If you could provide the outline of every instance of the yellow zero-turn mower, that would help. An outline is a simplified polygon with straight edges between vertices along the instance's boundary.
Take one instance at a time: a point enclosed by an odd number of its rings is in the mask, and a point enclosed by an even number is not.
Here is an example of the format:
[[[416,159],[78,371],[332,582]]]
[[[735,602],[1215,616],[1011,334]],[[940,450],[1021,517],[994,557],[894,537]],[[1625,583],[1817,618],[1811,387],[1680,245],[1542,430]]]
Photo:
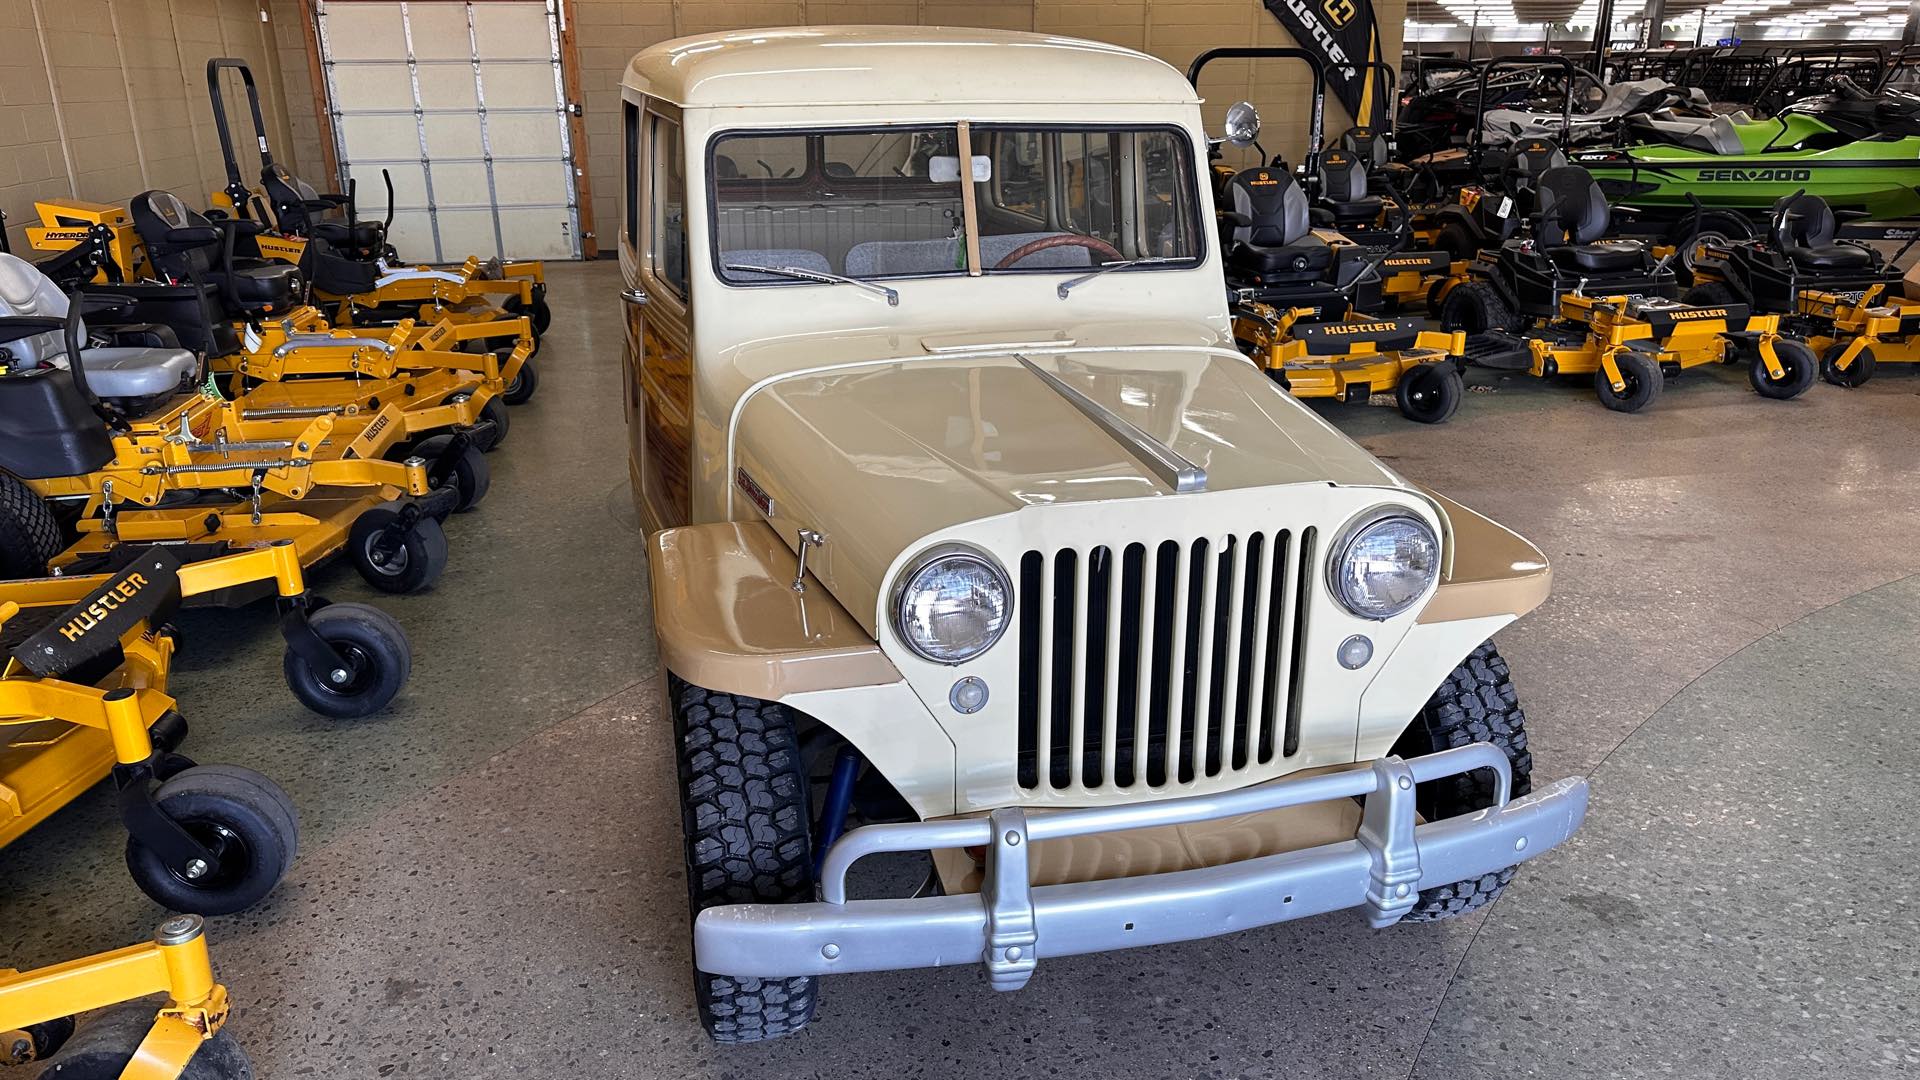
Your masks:
[[[1353,291],[1378,279],[1378,267],[1399,245],[1390,243],[1373,252],[1311,228],[1306,194],[1288,172],[1273,167],[1242,170],[1226,185],[1226,274],[1237,344],[1296,396],[1364,403],[1375,393],[1393,392],[1403,416],[1420,423],[1442,423],[1456,413],[1465,391],[1456,357],[1464,349],[1465,335],[1431,330],[1423,317],[1369,317],[1353,312]]]
[[[151,942],[29,971],[0,970],[0,1064],[42,1063],[41,1076],[61,1080],[254,1080],[251,1062],[224,1029],[232,1010],[227,988],[215,980],[201,917],[189,914],[171,917],[159,925]],[[163,994],[167,1000],[156,1008],[139,1000]],[[76,1015],[98,1012],[76,1026]]]
[[[1806,344],[1780,334],[1780,319],[1737,304],[1700,306],[1679,303],[1672,251],[1657,258],[1638,240],[1601,240],[1611,222],[1608,204],[1590,175],[1578,166],[1561,166],[1539,174],[1536,207],[1524,232],[1463,266],[1463,272],[1443,284],[1437,303],[1444,327],[1468,332],[1468,358],[1490,367],[1523,369],[1538,377],[1590,374],[1600,402],[1612,411],[1637,412],[1657,399],[1669,371],[1729,360],[1747,361],[1751,385],[1764,397],[1787,400],[1805,392],[1817,375],[1814,354]]]
[[[1824,198],[1797,192],[1778,201],[1772,209],[1769,234],[1756,240],[1701,243],[1695,256],[1694,285],[1687,295],[1688,303],[1722,306],[1742,304],[1781,316],[1821,357],[1821,373],[1828,382],[1850,388],[1865,384],[1880,363],[1920,364],[1920,270],[1903,276],[1894,266],[1913,240],[1890,260],[1867,246],[1836,242],[1837,220]]]
[[[216,550],[288,540],[306,567],[344,548],[365,580],[388,592],[406,592],[428,587],[445,567],[447,548],[441,520],[482,500],[491,481],[486,461],[464,430],[434,437],[403,450],[404,460],[387,460],[402,425],[399,401],[345,423],[332,412],[276,418],[249,416],[241,404],[192,390],[197,378],[194,354],[178,349],[94,344],[76,297],[63,318],[0,316],[0,344],[8,356],[0,377],[0,473],[25,482],[40,499],[78,505],[75,543],[46,557],[61,572],[81,572],[129,543],[176,543]]]
[[[233,378],[236,390],[259,382],[331,376],[354,379],[356,386],[328,392],[379,394],[381,381],[408,380],[407,395],[416,405],[431,406],[448,399],[464,404],[461,422],[476,423],[482,411],[505,432],[504,411],[492,399],[515,405],[530,399],[537,386],[537,339],[530,319],[489,309],[487,319],[443,316],[427,324],[408,319],[361,328],[333,328],[322,311],[304,302],[308,285],[296,265],[236,255],[235,246],[260,227],[251,221],[200,216],[169,192],[155,190],[136,196],[128,209],[74,201],[45,201],[35,204],[44,225],[27,230],[35,248],[57,254],[38,265],[62,289],[83,286],[133,300],[128,318],[171,327],[182,345],[205,354],[215,370]]]
[[[221,915],[245,909],[264,897],[283,877],[297,852],[297,821],[291,802],[276,784],[255,772],[231,766],[201,766],[175,752],[187,728],[167,687],[175,636],[165,621],[185,599],[262,585],[277,595],[287,647],[283,672],[297,699],[322,714],[343,720],[383,709],[407,682],[412,660],[406,635],[389,615],[365,604],[328,604],[308,593],[294,547],[283,543],[183,564],[172,547],[146,544],[122,549],[116,570],[100,574],[24,578],[0,583],[0,643],[8,649],[0,673],[0,847],[12,842],[91,786],[111,776],[128,838],[127,866],[138,887],[172,910]],[[37,513],[32,494],[10,477],[0,476],[0,553],[16,570],[58,542],[49,519]]]
[[[213,57],[207,63],[207,80],[228,181],[226,187],[212,195],[214,207],[271,228],[254,232],[245,246],[263,257],[302,265],[332,319],[342,326],[395,321],[401,318],[491,321],[502,316],[527,315],[536,334],[543,335],[551,322],[542,262],[467,259],[455,270],[401,264],[388,236],[392,220],[392,187],[388,178],[388,211],[385,221],[359,220],[351,181],[346,195],[320,194],[272,157],[254,78],[243,60]],[[246,89],[260,157],[259,189],[249,186],[242,175],[231,133],[220,78],[221,70],[235,70]]]

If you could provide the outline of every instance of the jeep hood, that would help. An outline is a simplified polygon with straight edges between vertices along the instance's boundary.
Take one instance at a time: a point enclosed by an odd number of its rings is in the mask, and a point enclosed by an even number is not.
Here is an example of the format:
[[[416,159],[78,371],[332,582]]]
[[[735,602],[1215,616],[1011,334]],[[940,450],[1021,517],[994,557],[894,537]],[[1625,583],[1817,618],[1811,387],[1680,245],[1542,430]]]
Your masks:
[[[802,528],[824,534],[826,543],[809,554],[809,568],[871,632],[887,568],[908,548],[956,524],[1068,502],[1172,498],[1177,493],[1146,461],[1025,364],[1022,356],[1206,471],[1206,491],[1299,484],[1394,487],[1424,500],[1403,479],[1281,390],[1248,360],[1216,351],[1175,346],[1048,353],[1038,346],[1000,352],[942,355],[827,369],[766,383],[740,408],[734,434],[735,519],[764,513],[791,547]]]

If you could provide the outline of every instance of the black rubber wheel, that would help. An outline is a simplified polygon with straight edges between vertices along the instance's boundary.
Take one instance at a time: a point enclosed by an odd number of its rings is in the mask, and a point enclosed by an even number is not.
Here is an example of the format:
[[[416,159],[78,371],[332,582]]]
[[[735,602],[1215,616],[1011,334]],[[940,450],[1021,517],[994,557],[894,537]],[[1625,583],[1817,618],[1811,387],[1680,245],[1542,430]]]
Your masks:
[[[1668,237],[1679,251],[1675,263],[1690,276],[1696,271],[1695,252],[1701,242],[1710,242],[1722,247],[1754,238],[1752,224],[1741,215],[1709,211],[1698,215],[1690,214],[1678,223]]]
[[[1450,361],[1415,366],[1403,374],[1396,388],[1396,399],[1400,410],[1407,419],[1423,424],[1438,424],[1446,421],[1457,411],[1464,394],[1464,381],[1458,368]]]
[[[154,795],[159,808],[199,840],[220,852],[219,869],[195,879],[177,872],[136,838],[129,837],[126,862],[137,886],[152,899],[171,910],[210,916],[241,912],[263,899],[284,877],[298,848],[298,826],[286,811],[290,803],[274,783],[262,775],[235,766],[213,767],[196,766],[185,770],[159,786]]]
[[[543,296],[535,299],[529,311],[533,328],[536,334],[544,335],[550,327],[552,320],[552,313],[549,305]]]
[[[1779,337],[1774,342],[1776,356],[1783,370],[1783,377],[1776,379],[1769,373],[1763,358],[1756,353],[1748,368],[1750,383],[1758,394],[1769,399],[1786,400],[1800,396],[1813,385],[1817,378],[1820,365],[1811,348],[1803,342]]]
[[[493,436],[482,449],[489,454],[495,451],[505,442],[509,428],[509,410],[499,396],[489,398],[480,413],[480,419],[492,422]]]
[[[1871,347],[1863,348],[1846,370],[1842,371],[1837,365],[1840,356],[1847,347],[1847,342],[1835,342],[1822,357],[1820,367],[1822,377],[1830,384],[1847,388],[1857,388],[1871,379],[1875,370],[1876,360]]]
[[[395,594],[415,592],[430,587],[444,570],[448,560],[447,540],[438,520],[429,515],[421,515],[409,530],[400,528],[399,504],[390,502],[368,509],[356,519],[349,533],[349,553],[357,570],[367,582],[382,591]]]
[[[538,370],[531,353],[516,372],[514,379],[508,382],[501,395],[507,405],[522,405],[534,396],[539,381]]]
[[[0,578],[8,580],[44,576],[48,562],[62,550],[61,531],[46,500],[16,477],[0,471]]]
[[[158,1005],[151,1001],[144,1003],[132,1002],[112,1007],[91,1018],[61,1052],[48,1061],[40,1076],[44,1080],[118,1080],[155,1021]],[[200,1044],[179,1076],[179,1080],[255,1080],[256,1075],[245,1053],[224,1029]]]
[[[1682,302],[1689,307],[1721,307],[1740,303],[1730,285],[1719,281],[1708,281],[1695,284],[1685,293]]]
[[[1492,744],[1505,752],[1511,765],[1513,798],[1532,792],[1531,760],[1525,728],[1525,717],[1512,684],[1509,668],[1490,640],[1477,648],[1455,668],[1393,747],[1392,753],[1408,759],[1475,743]],[[1415,799],[1421,815],[1429,821],[1470,813],[1494,805],[1495,774],[1487,769],[1420,784]],[[1511,879],[1515,866],[1478,878],[1422,890],[1414,908],[1402,918],[1402,922],[1429,922],[1471,912],[1491,902]]]
[[[338,603],[323,607],[308,618],[313,631],[346,659],[346,667],[327,671],[317,670],[290,648],[284,655],[283,666],[286,680],[295,697],[315,712],[338,720],[364,717],[385,708],[404,687],[410,675],[412,657],[409,640],[397,620],[379,608],[357,603]]]
[[[1446,252],[1452,262],[1466,261],[1475,257],[1480,245],[1467,227],[1456,221],[1445,224],[1436,235],[1434,247],[1440,250]]]
[[[669,693],[675,728],[690,908],[694,915],[708,908],[731,903],[794,903],[814,900],[809,787],[789,710],[779,704],[705,690],[670,676]],[[756,978],[714,975],[694,970],[694,987],[700,1018],[710,1037],[721,1043],[756,1042],[796,1033],[811,1021],[818,996],[818,977]]]
[[[453,512],[463,512],[474,508],[484,499],[490,487],[490,467],[481,449],[469,439],[468,446],[453,460],[449,479],[459,496]],[[439,434],[418,443],[411,453],[428,460],[430,471],[437,471],[437,460],[452,441],[452,434]]]
[[[1448,293],[1441,306],[1439,317],[1443,328],[1450,331],[1465,330],[1471,337],[1495,330],[1515,330],[1519,324],[1519,318],[1505,299],[1491,283],[1483,280],[1469,280],[1458,285]]]
[[[75,1023],[74,1017],[66,1016],[27,1026],[21,1030],[26,1037],[24,1041],[16,1039],[9,1045],[0,1045],[0,1066],[16,1066],[35,1061],[44,1061],[59,1050],[74,1035]]]
[[[1664,375],[1656,361],[1631,350],[1624,350],[1615,357],[1626,385],[1624,391],[1615,391],[1604,368],[1596,368],[1593,378],[1596,395],[1604,406],[1613,411],[1629,413],[1639,412],[1653,403],[1659,397],[1664,385]]]

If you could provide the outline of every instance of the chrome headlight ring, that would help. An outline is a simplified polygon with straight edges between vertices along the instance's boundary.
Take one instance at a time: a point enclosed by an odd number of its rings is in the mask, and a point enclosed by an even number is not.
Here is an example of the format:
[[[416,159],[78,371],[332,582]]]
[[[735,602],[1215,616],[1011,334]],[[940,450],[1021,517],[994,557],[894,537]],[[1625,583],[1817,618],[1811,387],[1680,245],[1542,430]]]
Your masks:
[[[1441,542],[1433,527],[1405,506],[1381,505],[1355,516],[1341,531],[1327,563],[1327,581],[1333,597],[1352,615],[1374,621],[1385,621],[1405,612],[1425,596],[1440,574]]]
[[[1013,588],[1010,576],[994,557],[972,545],[951,542],[934,545],[915,556],[897,577],[890,604],[895,633],[916,656],[934,663],[951,666],[965,663],[985,653],[1001,638],[1012,621]]]

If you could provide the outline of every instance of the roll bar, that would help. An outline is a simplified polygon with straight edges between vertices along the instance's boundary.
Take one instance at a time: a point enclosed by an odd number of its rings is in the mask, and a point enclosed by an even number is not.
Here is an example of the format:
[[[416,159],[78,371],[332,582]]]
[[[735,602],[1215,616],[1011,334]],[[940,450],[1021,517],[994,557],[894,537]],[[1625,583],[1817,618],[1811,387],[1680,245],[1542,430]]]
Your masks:
[[[1307,64],[1312,76],[1312,95],[1308,152],[1302,164],[1309,177],[1316,175],[1323,144],[1324,124],[1324,103],[1327,79],[1324,64],[1316,54],[1297,47],[1263,47],[1241,46],[1215,48],[1203,52],[1193,60],[1186,72],[1187,80],[1197,89],[1200,73],[1209,62],[1226,59],[1295,59]]]
[[[1565,56],[1517,56],[1490,60],[1482,68],[1477,79],[1474,121],[1469,139],[1468,160],[1477,174],[1480,167],[1483,148],[1482,128],[1486,110],[1490,76],[1495,70],[1534,67],[1554,67],[1563,69],[1567,76],[1566,94],[1564,94],[1561,145],[1565,146],[1570,137],[1574,79],[1584,72]]]
[[[238,72],[246,89],[263,171],[273,164],[256,83],[248,65],[242,59],[215,57],[207,61],[206,74],[213,114],[226,169],[227,184],[224,190],[239,216],[248,217],[247,206],[252,194],[242,177],[232,139],[220,78],[221,70],[233,70]]]

